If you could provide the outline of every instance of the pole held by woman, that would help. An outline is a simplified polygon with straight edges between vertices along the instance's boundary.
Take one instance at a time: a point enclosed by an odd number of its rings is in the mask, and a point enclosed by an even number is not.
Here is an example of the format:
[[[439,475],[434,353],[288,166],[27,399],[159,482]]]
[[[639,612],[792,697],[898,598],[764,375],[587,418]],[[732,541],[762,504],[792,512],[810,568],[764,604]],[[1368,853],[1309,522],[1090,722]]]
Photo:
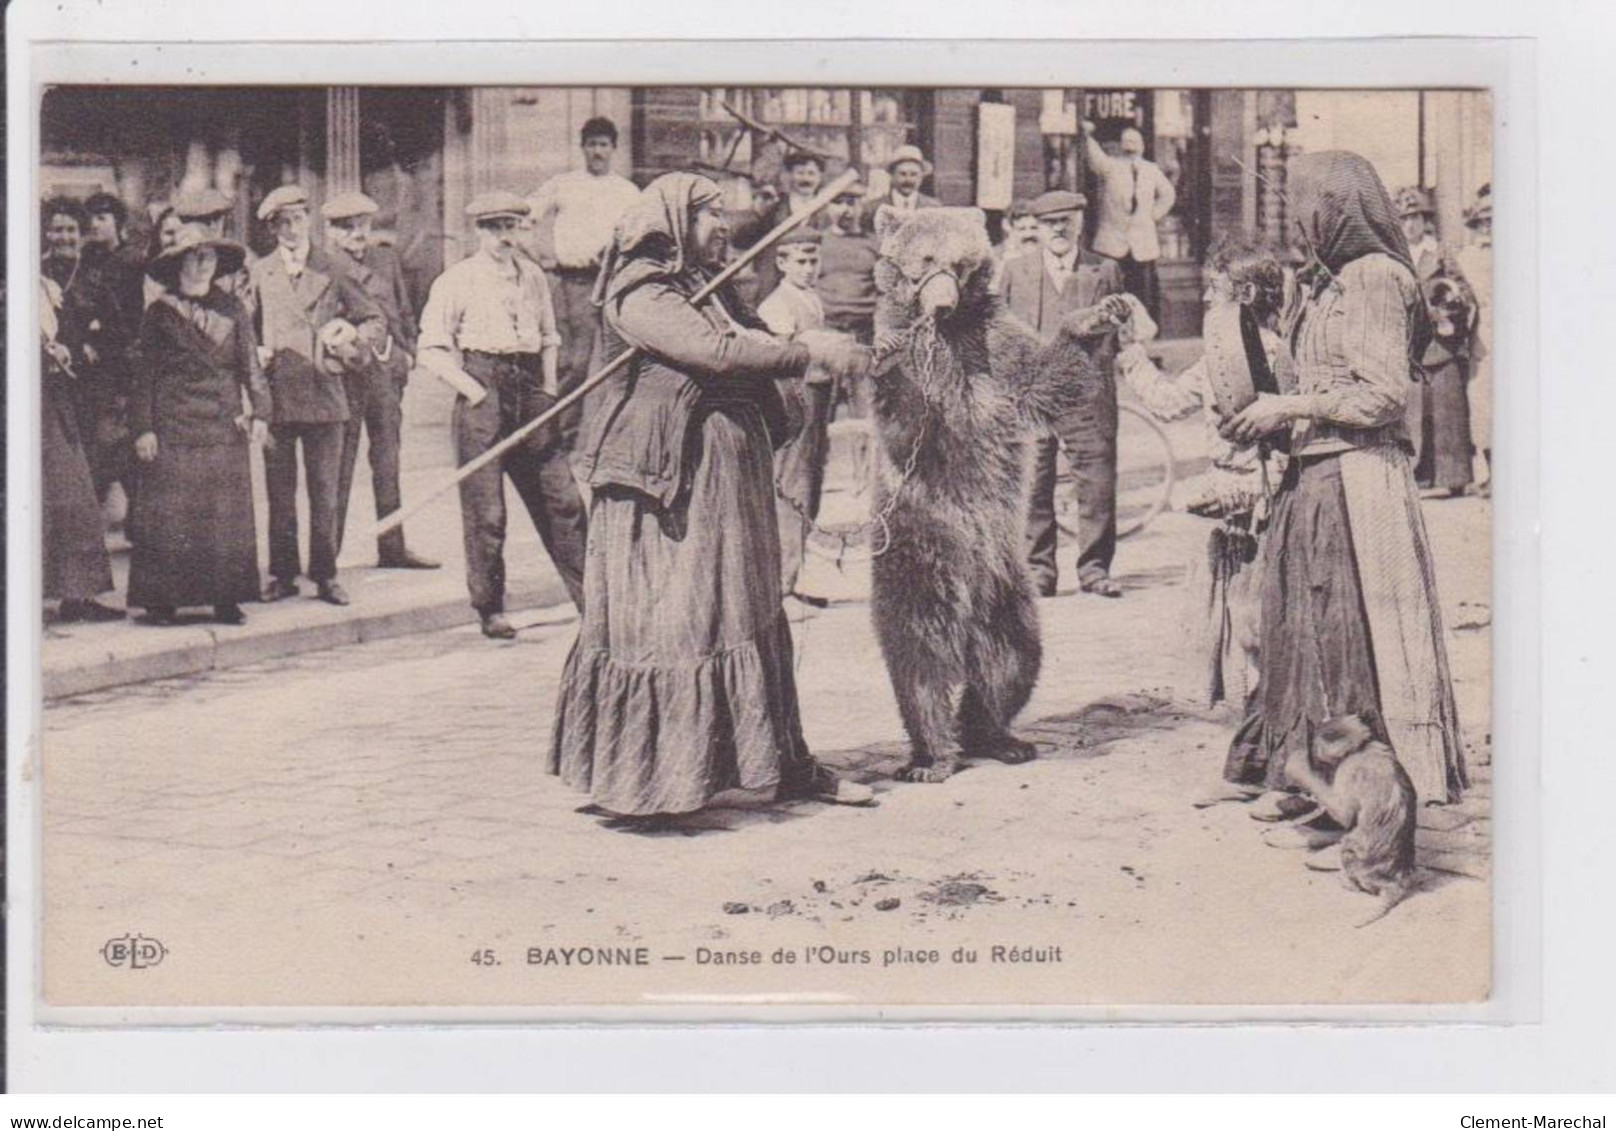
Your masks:
[[[639,351],[628,349],[620,353],[544,412],[522,425],[499,443],[457,469],[451,477],[423,495],[412,505],[391,513],[376,524],[374,533],[378,536],[398,527],[474,473],[496,460],[536,430],[581,399],[629,362]],[[789,217],[728,265],[691,298],[692,305],[701,303],[780,239],[824,209],[858,180],[857,170],[849,169],[833,180],[801,211]]]

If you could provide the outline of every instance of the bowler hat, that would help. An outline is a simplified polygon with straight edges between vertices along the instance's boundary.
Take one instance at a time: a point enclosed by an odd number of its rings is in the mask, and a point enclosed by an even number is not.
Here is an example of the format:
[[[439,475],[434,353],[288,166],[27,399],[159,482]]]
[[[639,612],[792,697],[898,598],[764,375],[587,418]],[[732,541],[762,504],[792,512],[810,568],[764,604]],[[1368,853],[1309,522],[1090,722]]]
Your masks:
[[[258,220],[269,221],[282,209],[295,206],[306,206],[310,203],[306,191],[299,185],[282,185],[269,193],[259,205],[256,213]]]
[[[231,199],[217,188],[207,187],[203,189],[179,193],[173,203],[175,214],[183,221],[205,220],[228,213],[232,207]]]
[[[329,221],[340,221],[374,214],[380,210],[378,204],[364,193],[355,191],[339,194],[323,204],[320,211],[323,218]]]
[[[888,161],[886,166],[889,171],[898,164],[909,162],[920,164],[923,175],[930,175],[933,170],[933,166],[925,157],[922,151],[917,145],[905,144],[898,147]]]
[[[1066,190],[1053,190],[1044,193],[1034,199],[1030,207],[1030,214],[1035,217],[1051,216],[1079,211],[1087,208],[1087,200],[1083,194]]]
[[[202,225],[190,223],[180,229],[173,246],[165,250],[146,265],[145,273],[166,288],[173,289],[177,286],[181,262],[186,252],[211,247],[217,253],[217,266],[215,278],[233,274],[241,269],[246,259],[246,247],[234,241],[210,237]]]
[[[526,200],[512,192],[502,190],[485,193],[473,198],[465,209],[466,215],[477,223],[504,217],[519,219],[527,217],[531,210]]]

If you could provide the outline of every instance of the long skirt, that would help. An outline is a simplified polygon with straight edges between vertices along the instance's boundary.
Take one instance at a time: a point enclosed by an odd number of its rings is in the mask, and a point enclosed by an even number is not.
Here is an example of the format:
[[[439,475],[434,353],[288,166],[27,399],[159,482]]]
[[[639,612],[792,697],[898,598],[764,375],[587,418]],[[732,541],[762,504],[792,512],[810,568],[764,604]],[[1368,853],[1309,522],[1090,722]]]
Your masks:
[[[1410,777],[1422,803],[1456,801],[1467,782],[1428,543],[1406,454],[1390,446],[1293,461],[1265,536],[1258,686],[1230,750],[1224,776],[1235,783],[1288,788],[1285,765],[1290,756],[1308,757],[1316,729],[1331,716],[1360,714],[1379,739],[1389,742]]]
[[[1467,366],[1464,359],[1457,358],[1427,371],[1425,378],[1421,425],[1422,433],[1420,456],[1415,472],[1418,485],[1428,488],[1460,489],[1470,483],[1473,477],[1473,448],[1467,385]]]
[[[104,538],[104,524],[86,452],[81,444],[75,412],[62,396],[52,391],[48,378],[42,406],[43,570],[43,596],[65,600],[89,600],[113,588],[113,578]]]
[[[611,486],[595,493],[590,514],[583,621],[562,676],[547,769],[612,813],[627,815],[674,814],[695,811],[724,789],[769,790],[790,787],[811,776],[814,766],[803,737],[792,667],[792,641],[781,604],[779,536],[775,517],[771,450],[761,413],[749,404],[709,408],[691,424],[698,452],[685,501],[665,511],[637,492]]]
[[[259,576],[248,444],[241,443],[207,446],[161,445],[156,460],[139,464],[137,488],[128,526],[133,547],[129,587],[129,605],[147,608],[176,608],[188,606],[237,604],[259,598]]]

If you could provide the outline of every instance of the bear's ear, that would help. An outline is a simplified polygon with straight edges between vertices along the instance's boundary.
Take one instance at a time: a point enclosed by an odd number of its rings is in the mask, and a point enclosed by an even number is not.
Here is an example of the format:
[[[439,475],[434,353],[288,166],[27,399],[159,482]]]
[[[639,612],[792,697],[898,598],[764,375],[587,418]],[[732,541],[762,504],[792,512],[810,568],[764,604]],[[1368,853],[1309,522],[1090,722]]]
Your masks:
[[[874,231],[878,241],[883,241],[901,226],[904,218],[897,210],[886,204],[882,204],[877,207],[873,217]]]

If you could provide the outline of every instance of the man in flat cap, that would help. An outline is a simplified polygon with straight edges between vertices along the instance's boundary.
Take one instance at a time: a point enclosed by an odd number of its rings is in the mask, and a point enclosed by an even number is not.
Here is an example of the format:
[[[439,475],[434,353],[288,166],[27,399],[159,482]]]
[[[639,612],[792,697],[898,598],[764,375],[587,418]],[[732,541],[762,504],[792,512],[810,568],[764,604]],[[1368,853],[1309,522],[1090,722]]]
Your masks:
[[[225,238],[226,221],[232,209],[232,203],[229,197],[214,187],[180,193],[174,200],[175,214],[187,224],[197,224],[205,230],[210,238],[216,239]]]
[[[401,508],[400,455],[403,413],[402,401],[416,346],[416,321],[397,255],[390,247],[371,245],[373,217],[380,207],[362,192],[348,192],[329,199],[320,210],[326,225],[325,244],[335,262],[356,282],[381,311],[387,328],[381,344],[363,352],[361,367],[343,375],[350,415],[345,427],[339,472],[337,514],[339,552],[344,534],[361,433],[368,433],[369,455],[377,519],[381,519]],[[378,539],[378,564],[383,569],[434,569],[438,564],[408,551],[402,527],[394,527]]]
[[[273,399],[272,446],[264,452],[268,499],[271,580],[262,596],[269,602],[297,595],[301,568],[298,542],[297,461],[300,444],[309,499],[310,527],[308,577],[316,583],[319,599],[334,605],[347,605],[350,599],[335,578],[338,543],[338,483],[345,425],[350,416],[342,369],[358,364],[365,350],[379,347],[387,331],[381,309],[332,257],[311,244],[309,200],[302,187],[286,184],[266,195],[256,214],[273,228],[278,246],[249,267],[249,302]],[[333,346],[341,340],[350,344],[340,355]]]
[[[212,239],[228,239],[227,230],[234,206],[232,200],[219,189],[211,186],[179,194],[174,201],[175,215],[186,224],[197,224]],[[248,267],[244,266],[241,270],[217,277],[215,283],[227,293],[243,293],[248,286]]]
[[[522,226],[531,211],[526,201],[509,192],[493,192],[474,198],[465,210],[477,229],[478,252],[449,267],[434,281],[422,316],[419,343],[423,367],[456,367],[482,386],[487,395],[474,405],[463,394],[454,403],[453,427],[459,465],[470,462],[557,402],[559,337],[545,273],[520,252]],[[505,616],[505,570],[503,551],[506,533],[505,476],[510,477],[576,606],[582,608],[587,515],[570,467],[567,437],[554,421],[460,483],[468,590],[487,638],[511,639],[516,632]]]
[[[1054,500],[1057,450],[1064,445],[1077,480],[1079,543],[1077,570],[1082,590],[1110,597],[1121,597],[1121,587],[1109,577],[1116,541],[1116,456],[1118,414],[1114,367],[1117,344],[1113,326],[1084,341],[1103,378],[1082,405],[1057,419],[1053,432],[1035,440],[1035,471],[1027,531],[1029,564],[1041,596],[1054,595],[1058,584],[1057,531]],[[1021,256],[1006,263],[1001,292],[1009,310],[1046,339],[1054,337],[1064,319],[1078,310],[1099,306],[1109,296],[1124,293],[1118,262],[1086,251],[1079,245],[1086,199],[1079,193],[1052,190],[1035,199],[1030,210],[1038,220],[1041,254]]]

